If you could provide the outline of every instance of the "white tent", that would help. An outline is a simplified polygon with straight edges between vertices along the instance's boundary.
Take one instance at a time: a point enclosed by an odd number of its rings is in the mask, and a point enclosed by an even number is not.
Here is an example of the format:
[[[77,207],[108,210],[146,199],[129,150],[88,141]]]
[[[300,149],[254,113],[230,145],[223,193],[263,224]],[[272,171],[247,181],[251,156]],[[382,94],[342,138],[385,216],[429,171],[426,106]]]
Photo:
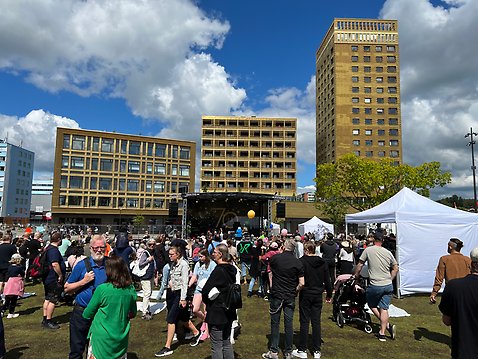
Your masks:
[[[403,295],[415,293],[431,292],[437,264],[440,256],[445,255],[448,241],[453,237],[458,238],[464,242],[464,247],[461,251],[464,255],[469,255],[470,251],[478,245],[478,214],[462,211],[440,204],[418,194],[407,188],[403,188],[400,192],[381,204],[368,210],[354,214],[346,215],[345,223],[397,223],[397,258],[399,262],[399,277],[400,293]]]
[[[334,229],[333,224],[330,224],[319,219],[319,218],[315,216],[305,222],[298,225],[299,232],[302,236],[306,233],[314,233],[316,239],[322,239],[325,234],[329,232],[334,234]]]

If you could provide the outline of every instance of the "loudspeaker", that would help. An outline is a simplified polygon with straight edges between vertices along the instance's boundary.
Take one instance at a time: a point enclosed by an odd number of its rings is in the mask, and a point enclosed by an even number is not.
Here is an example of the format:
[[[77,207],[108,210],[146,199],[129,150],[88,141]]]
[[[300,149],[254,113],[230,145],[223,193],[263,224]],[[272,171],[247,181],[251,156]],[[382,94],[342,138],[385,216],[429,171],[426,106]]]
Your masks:
[[[285,203],[277,203],[276,206],[276,217],[281,218],[285,218],[286,216],[286,208]]]
[[[177,217],[178,215],[178,202],[170,202],[169,205],[169,217]]]

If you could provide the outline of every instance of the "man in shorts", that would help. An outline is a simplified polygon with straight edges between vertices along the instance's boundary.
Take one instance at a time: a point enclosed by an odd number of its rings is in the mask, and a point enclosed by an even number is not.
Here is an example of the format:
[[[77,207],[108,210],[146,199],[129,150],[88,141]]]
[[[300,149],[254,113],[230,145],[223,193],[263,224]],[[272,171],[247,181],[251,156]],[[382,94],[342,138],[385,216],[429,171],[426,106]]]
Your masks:
[[[42,327],[48,329],[58,329],[61,327],[52,321],[52,318],[56,303],[58,302],[63,291],[63,283],[66,267],[62,256],[58,248],[61,244],[61,236],[59,232],[55,232],[51,236],[49,245],[45,249],[46,260],[49,266],[49,269],[47,274],[43,281],[45,293],[45,298],[43,306],[43,316]]]
[[[398,272],[398,265],[392,253],[386,249],[382,247],[383,241],[383,234],[378,232],[374,234],[374,245],[366,248],[361,255],[355,270],[355,277],[358,278],[361,270],[365,262],[368,262],[368,271],[370,284],[367,288],[366,295],[367,303],[374,314],[380,321],[380,329],[377,336],[380,341],[386,341],[385,330],[389,332],[391,339],[395,339],[396,330],[395,325],[389,324],[389,318],[388,309],[391,302],[393,291],[392,281],[396,276]]]

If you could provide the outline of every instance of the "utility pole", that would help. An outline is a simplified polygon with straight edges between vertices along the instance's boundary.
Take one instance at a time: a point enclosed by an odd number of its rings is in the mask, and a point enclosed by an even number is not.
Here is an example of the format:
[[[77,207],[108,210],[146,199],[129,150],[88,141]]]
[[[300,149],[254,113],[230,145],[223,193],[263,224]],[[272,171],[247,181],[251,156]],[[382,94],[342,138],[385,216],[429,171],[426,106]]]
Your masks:
[[[473,138],[474,136],[478,136],[478,134],[473,132],[472,128],[470,128],[470,132],[465,135],[465,138],[470,137],[470,141],[467,146],[471,146],[472,160],[472,165],[471,167],[473,175],[473,180],[474,200],[474,208],[476,214],[477,212],[477,199],[476,180],[475,176],[476,168],[474,158],[474,144],[476,143]]]

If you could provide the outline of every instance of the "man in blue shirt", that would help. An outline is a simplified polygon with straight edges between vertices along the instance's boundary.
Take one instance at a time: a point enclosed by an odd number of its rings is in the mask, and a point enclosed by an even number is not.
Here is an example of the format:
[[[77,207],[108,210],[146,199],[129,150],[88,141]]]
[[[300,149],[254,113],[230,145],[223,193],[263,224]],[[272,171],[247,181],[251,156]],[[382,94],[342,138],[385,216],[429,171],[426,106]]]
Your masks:
[[[90,301],[96,288],[106,281],[105,262],[105,258],[106,242],[104,237],[100,235],[94,235],[90,242],[90,247],[91,257],[86,258],[75,265],[70,276],[65,285],[65,292],[69,294],[76,294],[75,303],[70,319],[70,350],[69,359],[82,359],[87,341],[87,335],[92,321],[83,318],[83,311]]]

